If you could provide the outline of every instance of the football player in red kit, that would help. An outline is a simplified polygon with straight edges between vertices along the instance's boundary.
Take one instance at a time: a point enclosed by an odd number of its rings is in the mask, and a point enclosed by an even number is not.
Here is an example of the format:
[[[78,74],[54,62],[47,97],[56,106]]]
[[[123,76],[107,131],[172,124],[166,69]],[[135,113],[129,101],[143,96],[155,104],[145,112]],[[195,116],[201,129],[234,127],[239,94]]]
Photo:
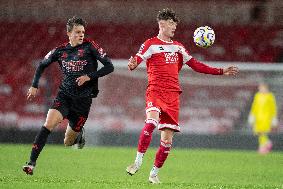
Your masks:
[[[225,68],[214,68],[204,64],[193,58],[181,43],[172,40],[179,20],[176,16],[174,11],[170,9],[164,9],[158,13],[157,20],[159,27],[159,31],[158,35],[145,41],[140,48],[139,52],[135,56],[130,58],[129,61],[128,66],[130,70],[134,70],[141,62],[145,61],[147,66],[148,84],[146,92],[146,122],[140,134],[136,158],[134,163],[126,168],[126,170],[130,175],[134,175],[140,168],[142,164],[142,160],[145,153],[149,146],[152,137],[152,133],[157,126],[161,133],[160,145],[157,151],[154,164],[149,176],[149,181],[154,184],[160,183],[158,176],[159,169],[162,167],[170,151],[172,144],[174,132],[180,132],[179,119],[179,97],[182,91],[181,92],[178,76],[183,65],[185,64],[192,68],[194,71],[207,74],[218,75],[236,75],[238,72],[238,67],[232,66]]]

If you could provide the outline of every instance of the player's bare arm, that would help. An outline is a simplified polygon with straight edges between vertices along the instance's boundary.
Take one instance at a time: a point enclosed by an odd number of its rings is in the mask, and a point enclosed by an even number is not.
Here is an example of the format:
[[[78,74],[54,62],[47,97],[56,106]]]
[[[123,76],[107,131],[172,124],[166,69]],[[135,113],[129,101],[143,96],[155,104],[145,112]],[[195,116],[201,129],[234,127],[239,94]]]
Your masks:
[[[86,76],[88,75],[84,75],[79,77],[76,79],[76,81],[78,85],[79,86],[83,85],[85,82],[90,81],[90,77]]]
[[[38,89],[34,87],[30,87],[27,93],[27,100],[31,100],[36,96],[37,92]]]
[[[129,70],[134,70],[138,65],[138,63],[136,57],[132,57],[132,55],[129,60],[128,65]]]
[[[223,75],[229,75],[227,76],[231,75],[235,75],[238,74],[239,70],[239,68],[235,66],[230,66],[228,67],[223,69]]]

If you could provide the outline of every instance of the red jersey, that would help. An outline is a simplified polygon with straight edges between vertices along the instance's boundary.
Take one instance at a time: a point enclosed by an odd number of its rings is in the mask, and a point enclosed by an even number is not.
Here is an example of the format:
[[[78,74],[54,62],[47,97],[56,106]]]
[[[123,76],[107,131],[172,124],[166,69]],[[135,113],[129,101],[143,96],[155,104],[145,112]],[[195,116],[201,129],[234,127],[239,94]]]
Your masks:
[[[136,56],[139,65],[142,61],[146,61],[148,78],[148,90],[156,90],[177,91],[181,91],[179,83],[179,72],[184,64],[186,64],[194,70],[198,72],[218,75],[223,74],[223,69],[213,68],[208,66],[198,61],[191,56],[181,43],[174,41],[169,42],[161,40],[157,37],[149,39],[142,44]]]

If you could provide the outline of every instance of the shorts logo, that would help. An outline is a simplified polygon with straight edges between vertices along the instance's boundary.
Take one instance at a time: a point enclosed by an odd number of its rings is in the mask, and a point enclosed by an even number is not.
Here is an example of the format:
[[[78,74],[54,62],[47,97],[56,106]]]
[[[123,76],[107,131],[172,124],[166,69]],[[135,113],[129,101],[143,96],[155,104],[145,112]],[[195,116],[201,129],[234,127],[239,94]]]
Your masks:
[[[147,105],[149,107],[153,107],[153,103],[152,102],[148,102]]]

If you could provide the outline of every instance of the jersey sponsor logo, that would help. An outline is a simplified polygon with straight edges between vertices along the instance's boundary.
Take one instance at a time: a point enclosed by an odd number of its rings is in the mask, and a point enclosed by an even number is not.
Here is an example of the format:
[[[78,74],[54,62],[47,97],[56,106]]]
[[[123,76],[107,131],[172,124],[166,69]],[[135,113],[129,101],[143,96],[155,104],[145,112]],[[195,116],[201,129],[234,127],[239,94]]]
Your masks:
[[[164,54],[166,63],[171,64],[178,63],[179,62],[179,58],[178,53],[174,52],[165,52]]]
[[[63,68],[66,69],[67,72],[74,72],[83,71],[85,65],[87,65],[87,61],[85,60],[79,61],[81,60],[77,61],[64,61],[63,59],[62,64]]]

